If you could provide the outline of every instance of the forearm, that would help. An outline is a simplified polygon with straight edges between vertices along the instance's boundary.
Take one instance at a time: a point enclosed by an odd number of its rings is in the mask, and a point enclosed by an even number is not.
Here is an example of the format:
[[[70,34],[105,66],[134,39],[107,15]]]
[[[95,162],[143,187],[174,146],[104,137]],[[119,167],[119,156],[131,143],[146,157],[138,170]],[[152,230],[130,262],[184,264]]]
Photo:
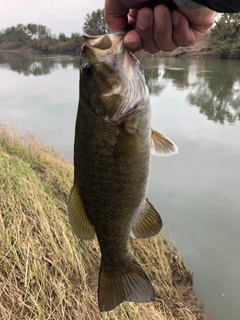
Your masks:
[[[182,7],[186,9],[192,10],[196,10],[204,6],[218,12],[222,12],[229,13],[240,12],[240,1],[238,0],[174,0],[175,3]]]

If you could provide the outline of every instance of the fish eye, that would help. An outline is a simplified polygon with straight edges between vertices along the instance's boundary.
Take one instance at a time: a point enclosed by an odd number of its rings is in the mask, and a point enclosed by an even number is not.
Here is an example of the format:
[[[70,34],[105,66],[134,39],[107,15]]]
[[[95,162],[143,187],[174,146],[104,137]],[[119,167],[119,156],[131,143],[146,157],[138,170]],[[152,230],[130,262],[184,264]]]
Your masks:
[[[94,70],[94,68],[92,64],[90,63],[85,63],[83,68],[85,73],[88,75],[89,75],[93,74]]]

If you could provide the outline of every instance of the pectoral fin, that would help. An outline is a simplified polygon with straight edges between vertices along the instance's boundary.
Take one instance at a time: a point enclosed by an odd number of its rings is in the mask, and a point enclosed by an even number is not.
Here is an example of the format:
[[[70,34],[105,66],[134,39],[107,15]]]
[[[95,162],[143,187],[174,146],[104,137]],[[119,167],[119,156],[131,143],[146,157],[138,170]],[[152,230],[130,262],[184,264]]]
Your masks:
[[[158,156],[169,156],[174,154],[178,152],[178,149],[176,145],[167,137],[161,133],[153,129],[152,128],[151,141],[151,154]]]
[[[95,231],[93,226],[90,222],[85,212],[82,202],[80,194],[76,185],[74,183],[74,185],[71,191],[68,203],[68,211],[70,223],[76,236],[82,239],[84,239],[88,240],[93,239],[95,235]]]
[[[137,222],[132,229],[131,234],[132,237],[139,239],[148,238],[155,235],[159,233],[162,227],[162,220],[159,214],[153,206],[147,199],[146,203],[144,208]]]

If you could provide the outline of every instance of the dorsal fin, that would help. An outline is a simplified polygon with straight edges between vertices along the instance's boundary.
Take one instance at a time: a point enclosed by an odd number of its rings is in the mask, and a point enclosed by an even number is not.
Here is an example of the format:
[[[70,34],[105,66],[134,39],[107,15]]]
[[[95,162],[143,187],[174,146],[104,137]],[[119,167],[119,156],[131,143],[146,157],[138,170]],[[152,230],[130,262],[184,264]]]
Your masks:
[[[93,226],[88,219],[84,209],[79,191],[76,185],[75,183],[71,191],[68,203],[68,211],[70,223],[76,236],[82,239],[84,239],[88,240],[93,239],[95,235],[95,231]]]
[[[158,156],[169,156],[178,153],[178,149],[176,145],[167,137],[161,133],[153,129],[152,128],[151,139],[151,154]]]
[[[146,203],[142,212],[140,215],[138,220],[132,229],[131,233],[131,237],[139,239],[148,238],[155,235],[159,233],[162,227],[162,220],[159,214],[150,202],[146,199]]]

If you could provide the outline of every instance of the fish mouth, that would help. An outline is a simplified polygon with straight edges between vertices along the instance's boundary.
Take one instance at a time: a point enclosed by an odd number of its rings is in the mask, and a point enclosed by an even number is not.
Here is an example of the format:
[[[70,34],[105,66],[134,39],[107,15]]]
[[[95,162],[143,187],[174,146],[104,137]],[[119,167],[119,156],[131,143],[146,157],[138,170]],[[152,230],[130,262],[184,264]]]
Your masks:
[[[112,33],[101,35],[89,35],[85,33],[83,33],[83,36],[84,40],[90,40],[99,39],[106,36],[114,37],[116,36],[120,36],[124,37],[125,36],[127,32],[126,30],[121,30],[123,31],[120,31]]]
[[[83,34],[83,38],[86,46],[87,45],[89,47],[100,50],[107,50],[116,48],[118,44],[122,41],[122,43],[125,35],[126,35],[126,31],[122,30],[124,31],[121,31],[109,34],[92,36],[93,35]]]
[[[84,58],[94,65],[96,63],[96,70],[99,70],[99,79],[97,73],[95,73],[97,80],[101,87],[101,96],[104,101],[110,101],[111,96],[118,105],[108,106],[101,114],[105,119],[106,121],[115,125],[119,124],[141,109],[141,105],[137,103],[142,100],[142,93],[146,91],[142,73],[138,59],[129,51],[124,47],[124,38],[126,34],[126,30],[109,34],[95,36],[84,34]]]
[[[122,56],[122,69],[130,80],[134,75],[134,68],[137,64],[139,68],[139,63],[136,57],[124,47],[124,38],[127,32],[125,29],[121,31],[109,34],[102,35],[98,35],[94,36],[85,34],[83,36],[85,43],[85,45],[94,51],[96,57],[101,58],[99,57],[104,57],[108,56],[112,54],[117,54],[119,58]],[[120,59],[118,62],[120,63]]]

